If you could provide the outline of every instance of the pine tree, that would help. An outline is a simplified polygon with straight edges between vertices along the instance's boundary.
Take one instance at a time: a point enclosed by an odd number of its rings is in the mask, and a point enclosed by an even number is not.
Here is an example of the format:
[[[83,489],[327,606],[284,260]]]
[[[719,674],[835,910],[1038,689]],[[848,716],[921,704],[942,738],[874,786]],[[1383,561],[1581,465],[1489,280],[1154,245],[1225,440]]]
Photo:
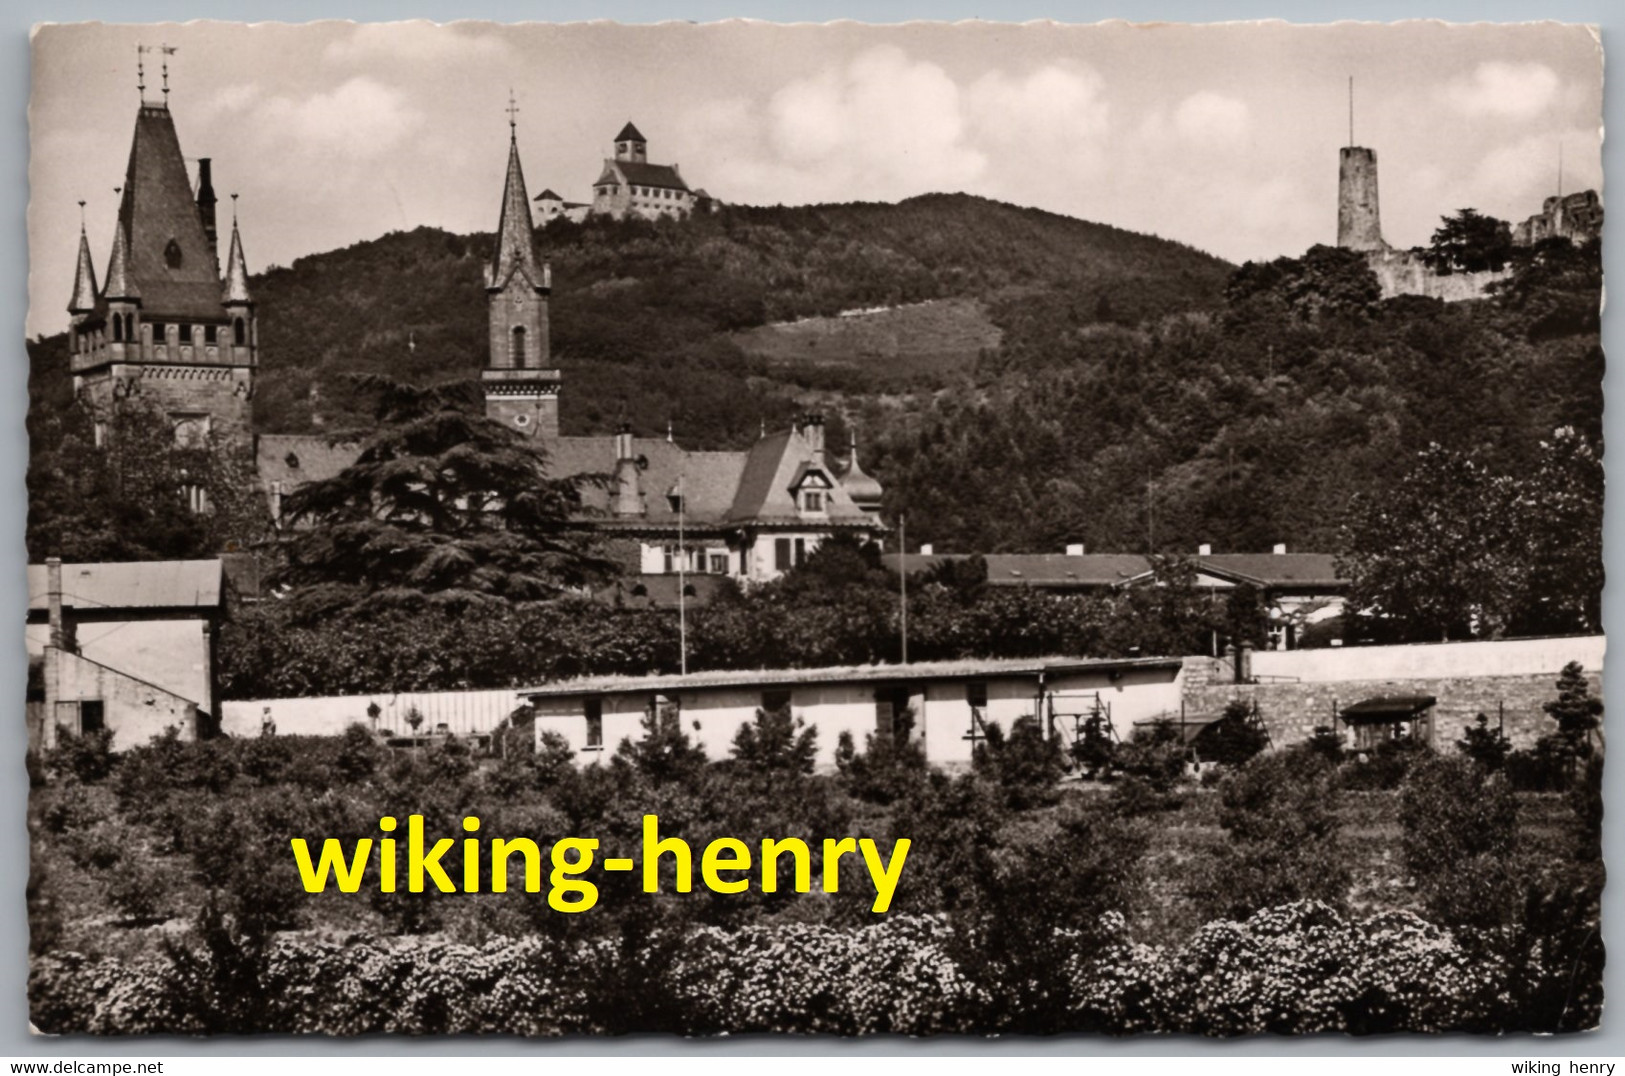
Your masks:
[[[612,566],[593,551],[589,529],[583,521],[579,478],[549,479],[544,447],[478,412],[473,387],[464,381],[422,388],[378,377],[358,378],[361,389],[373,393],[378,429],[366,438],[355,462],[334,477],[302,486],[284,502],[293,532],[279,579],[299,589],[297,598],[307,614],[344,607],[433,603],[453,606],[550,598],[600,579]]]

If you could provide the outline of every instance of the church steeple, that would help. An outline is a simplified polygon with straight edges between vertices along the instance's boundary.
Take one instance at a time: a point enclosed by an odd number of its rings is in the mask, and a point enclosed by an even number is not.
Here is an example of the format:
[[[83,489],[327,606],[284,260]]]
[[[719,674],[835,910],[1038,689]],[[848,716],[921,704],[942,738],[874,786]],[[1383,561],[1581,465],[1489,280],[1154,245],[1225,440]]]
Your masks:
[[[509,96],[510,147],[494,249],[485,270],[489,325],[489,358],[483,376],[487,414],[529,435],[556,437],[559,375],[551,366],[548,305],[551,286],[550,268],[538,258],[535,247],[534,225],[519,156],[515,116],[519,109]]]
[[[98,291],[87,234],[82,221],[75,278],[72,296],[68,309],[72,315],[82,315],[91,313],[95,307]]]
[[[546,269],[539,266],[534,246],[534,225],[517,146],[516,131],[511,131],[510,150],[497,232],[497,242],[486,276],[487,289],[505,287],[516,272],[522,274],[525,282],[533,288],[539,289],[547,286]]]

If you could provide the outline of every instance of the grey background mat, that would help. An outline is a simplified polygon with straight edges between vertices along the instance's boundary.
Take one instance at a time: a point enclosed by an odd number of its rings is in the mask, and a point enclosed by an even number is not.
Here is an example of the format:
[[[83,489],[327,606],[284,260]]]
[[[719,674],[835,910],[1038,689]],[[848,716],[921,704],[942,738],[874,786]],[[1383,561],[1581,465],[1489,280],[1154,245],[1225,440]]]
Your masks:
[[[207,1041],[175,1038],[55,1039],[30,1034],[26,1013],[27,926],[23,887],[28,869],[23,705],[26,662],[21,631],[26,595],[24,544],[27,362],[22,346],[14,346],[0,363],[0,563],[0,608],[14,610],[16,633],[10,646],[0,647],[0,714],[0,877],[8,880],[0,900],[0,1055],[50,1054],[58,1059],[99,1056],[320,1055],[324,1056],[453,1055],[869,1054],[930,1056],[953,1053],[1150,1056],[1509,1055],[1526,1051],[1544,1057],[1625,1056],[1625,1005],[1608,1005],[1601,1031],[1576,1039],[1420,1037],[1256,1039],[1223,1042],[1171,1038],[935,1039],[776,1039],[754,1035],[702,1042],[651,1036],[604,1040],[527,1041],[514,1038],[425,1040],[259,1038]],[[1554,20],[1600,25],[1606,51],[1625,22],[1621,5],[1600,0],[1485,0],[1415,3],[1392,0],[1335,0],[1299,4],[1184,0],[1089,2],[1006,0],[995,6],[958,0],[876,3],[746,0],[660,4],[649,2],[517,2],[513,0],[425,0],[392,4],[377,0],[287,0],[274,4],[221,0],[136,0],[54,3],[15,0],[0,15],[0,280],[0,319],[18,343],[23,339],[28,265],[26,230],[30,26],[41,21],[165,22],[198,19],[299,22],[337,17],[369,21],[483,19],[503,22],[607,19],[639,23],[753,18],[778,22],[960,20],[1092,22],[1107,19],[1204,22],[1272,18],[1309,23],[1433,18],[1457,22]],[[1613,954],[1605,978],[1609,999],[1625,998],[1625,886],[1615,883],[1604,894],[1604,936]],[[1625,862],[1625,765],[1607,766],[1605,852],[1611,863]],[[1618,495],[1609,498],[1604,525],[1609,576],[1625,581],[1625,509]],[[1604,239],[1605,271],[1612,280],[1625,270],[1617,217]],[[1603,320],[1603,345],[1618,361],[1622,315],[1612,303]],[[1616,626],[1625,612],[1625,589],[1616,583],[1605,595],[1605,623]],[[1620,175],[1621,153],[1617,137],[1604,144],[1604,174]],[[1606,80],[1605,119],[1620,116],[1618,81]],[[1605,697],[1613,698],[1625,672],[1610,662],[1605,669]],[[1610,406],[1605,427],[1611,436],[1625,427],[1619,406]],[[1605,379],[1606,391],[1625,383],[1616,360]]]

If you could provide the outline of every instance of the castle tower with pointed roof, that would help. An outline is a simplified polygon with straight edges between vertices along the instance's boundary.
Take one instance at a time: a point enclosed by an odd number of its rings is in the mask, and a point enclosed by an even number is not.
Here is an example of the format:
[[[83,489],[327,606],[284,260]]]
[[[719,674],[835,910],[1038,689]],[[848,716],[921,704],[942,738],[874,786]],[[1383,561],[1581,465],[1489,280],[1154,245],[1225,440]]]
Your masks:
[[[676,165],[653,164],[648,161],[647,140],[629,120],[615,138],[615,157],[604,160],[604,167],[594,185],[593,213],[621,219],[629,215],[652,219],[665,216],[686,218],[695,208],[696,195],[683,179]]]
[[[536,256],[534,224],[517,148],[516,129],[510,116],[510,150],[494,251],[485,272],[489,328],[489,359],[481,375],[488,416],[527,434],[551,439],[558,436],[559,371],[552,367],[549,337],[550,267]]]
[[[251,440],[251,402],[258,359],[257,328],[240,238],[234,218],[226,280],[222,280],[215,238],[214,197],[208,160],[200,161],[198,191],[194,194],[166,96],[164,104],[140,103],[105,280],[97,290],[86,236],[81,235],[79,262],[70,310],[71,367],[76,395],[93,416],[98,443],[104,441],[116,408],[136,400],[165,414],[182,441],[212,440],[245,447]]]

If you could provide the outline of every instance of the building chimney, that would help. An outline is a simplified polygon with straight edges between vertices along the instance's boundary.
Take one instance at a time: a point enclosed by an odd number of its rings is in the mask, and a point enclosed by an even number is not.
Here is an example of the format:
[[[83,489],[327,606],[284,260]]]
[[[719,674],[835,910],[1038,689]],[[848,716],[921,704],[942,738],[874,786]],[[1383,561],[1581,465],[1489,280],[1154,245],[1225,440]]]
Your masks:
[[[212,183],[212,163],[210,158],[201,158],[198,162],[198,185],[196,199],[203,225],[211,250],[215,248],[217,239],[216,216],[216,207],[217,199]]]
[[[1083,556],[1085,553],[1085,545],[1082,543],[1068,543],[1065,548],[1065,552],[1067,556]]]
[[[633,452],[633,438],[630,425],[623,422],[615,438],[615,484],[611,506],[612,514],[621,517],[641,516],[645,512],[641,487],[641,471]]]
[[[822,415],[817,413],[808,413],[801,418],[801,431],[812,454],[822,461],[824,457],[825,448],[824,439],[824,420]]]
[[[1287,545],[1284,543],[1276,543],[1273,547],[1273,554],[1278,555],[1283,555],[1287,553]]]
[[[928,557],[933,555],[933,546],[929,543],[922,543],[919,548],[919,555]]]
[[[51,557],[46,559],[47,575],[47,591],[49,634],[49,646],[59,649],[65,648],[67,635],[64,624],[63,607],[62,563],[59,557]]]
[[[1201,543],[1198,548],[1198,555],[1204,557],[1211,556],[1213,552],[1211,543]]]

